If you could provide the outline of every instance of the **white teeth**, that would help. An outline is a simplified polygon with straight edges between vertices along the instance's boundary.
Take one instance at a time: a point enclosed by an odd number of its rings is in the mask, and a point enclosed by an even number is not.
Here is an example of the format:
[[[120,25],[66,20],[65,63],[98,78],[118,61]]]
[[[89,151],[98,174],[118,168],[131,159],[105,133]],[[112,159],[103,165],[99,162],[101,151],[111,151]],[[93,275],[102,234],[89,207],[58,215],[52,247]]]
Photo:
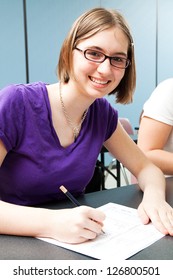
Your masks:
[[[103,85],[108,83],[108,81],[101,81],[96,79],[92,77],[91,76],[91,80],[96,83],[100,84],[104,84]]]

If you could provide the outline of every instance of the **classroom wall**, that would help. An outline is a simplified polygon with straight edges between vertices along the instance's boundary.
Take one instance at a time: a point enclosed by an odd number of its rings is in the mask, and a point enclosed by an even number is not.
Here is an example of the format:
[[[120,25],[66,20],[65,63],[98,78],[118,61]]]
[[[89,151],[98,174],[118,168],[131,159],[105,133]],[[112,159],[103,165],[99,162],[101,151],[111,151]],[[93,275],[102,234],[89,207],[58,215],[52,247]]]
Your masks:
[[[0,0],[0,88],[10,83],[17,83],[26,81],[25,55],[24,35],[23,12],[23,0]]]
[[[173,0],[167,0],[89,0],[26,0],[27,27],[28,66],[26,62],[26,49],[24,31],[24,21],[23,4],[25,0],[0,0],[0,34],[1,38],[0,51],[0,88],[12,83],[19,83],[32,82],[40,80],[48,83],[57,82],[56,71],[56,67],[59,53],[62,42],[74,20],[83,12],[88,9],[98,6],[117,9],[124,14],[131,28],[134,37],[137,68],[137,85],[133,103],[129,105],[119,105],[115,104],[113,96],[108,98],[112,105],[118,109],[120,117],[128,117],[134,127],[138,125],[139,116],[142,109],[143,104],[157,84],[164,79],[172,76],[173,68],[172,58],[173,40],[172,33],[173,19],[172,15],[173,5]]]

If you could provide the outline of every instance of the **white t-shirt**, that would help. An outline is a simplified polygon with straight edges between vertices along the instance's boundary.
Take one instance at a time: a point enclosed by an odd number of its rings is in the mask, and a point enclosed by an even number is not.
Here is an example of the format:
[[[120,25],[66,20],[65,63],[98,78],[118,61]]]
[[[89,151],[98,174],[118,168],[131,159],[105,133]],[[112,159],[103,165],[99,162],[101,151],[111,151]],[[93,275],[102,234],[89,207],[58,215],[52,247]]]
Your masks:
[[[168,78],[170,79],[165,80],[158,85],[152,93],[151,95],[144,105],[143,110],[144,110],[143,115],[159,121],[173,126],[173,78]],[[173,129],[169,136],[168,140],[165,146],[164,145],[164,150],[171,152],[173,152]]]

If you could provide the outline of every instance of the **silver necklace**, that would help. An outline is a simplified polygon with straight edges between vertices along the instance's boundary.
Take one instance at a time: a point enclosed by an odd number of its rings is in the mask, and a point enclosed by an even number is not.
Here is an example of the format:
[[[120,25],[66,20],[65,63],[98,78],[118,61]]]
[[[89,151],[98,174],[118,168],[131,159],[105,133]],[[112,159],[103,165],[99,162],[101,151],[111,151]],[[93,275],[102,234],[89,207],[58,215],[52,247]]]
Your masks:
[[[61,85],[59,82],[59,89],[60,101],[64,115],[68,124],[71,128],[73,132],[74,140],[75,142],[79,134],[81,126],[85,119],[87,114],[88,110],[85,110],[85,111],[79,124],[77,125],[75,125],[68,114],[63,101],[62,96]]]

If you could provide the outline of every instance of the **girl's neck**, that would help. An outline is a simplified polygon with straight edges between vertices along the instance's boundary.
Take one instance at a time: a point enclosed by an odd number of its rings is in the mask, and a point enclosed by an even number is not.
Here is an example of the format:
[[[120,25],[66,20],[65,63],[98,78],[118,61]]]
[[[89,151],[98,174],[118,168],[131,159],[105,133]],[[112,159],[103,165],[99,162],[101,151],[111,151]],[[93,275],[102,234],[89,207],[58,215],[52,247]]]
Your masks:
[[[59,84],[59,97],[60,95],[60,90],[64,105],[67,111],[73,119],[76,122],[80,122],[81,119],[84,113],[90,106],[90,105],[95,101],[90,99],[84,94],[82,94],[73,82],[70,82],[66,84]],[[59,99],[61,102],[60,98]]]

